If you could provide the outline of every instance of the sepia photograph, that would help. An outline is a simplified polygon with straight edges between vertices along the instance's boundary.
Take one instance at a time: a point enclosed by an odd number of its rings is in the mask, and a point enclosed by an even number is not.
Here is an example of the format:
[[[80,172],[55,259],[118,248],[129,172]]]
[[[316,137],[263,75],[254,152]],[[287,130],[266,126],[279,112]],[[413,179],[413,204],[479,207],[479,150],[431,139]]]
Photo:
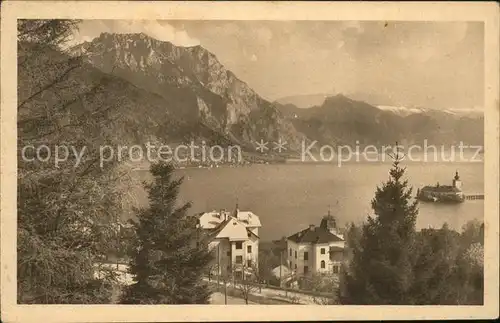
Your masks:
[[[227,14],[215,14],[216,3],[164,3],[141,7],[128,2],[80,2],[81,15],[66,2],[53,3],[53,14],[43,1],[8,3],[2,7],[2,237],[2,315],[7,323],[21,320],[21,313],[68,313],[71,308],[45,306],[64,305],[91,312],[93,305],[109,305],[100,320],[158,320],[161,315],[132,316],[132,310],[155,311],[153,306],[172,305],[161,310],[170,320],[265,319],[339,319],[333,311],[342,311],[342,319],[354,319],[370,305],[414,306],[416,310],[405,318],[425,317],[426,309],[446,305],[450,314],[454,306],[475,317],[498,317],[498,240],[498,110],[498,5],[485,4],[462,11],[461,19],[407,19],[391,15],[397,2],[384,13],[351,14],[329,18],[300,15],[292,3],[227,5]],[[53,317],[58,321],[89,321],[84,317]],[[291,305],[295,307],[273,307],[272,317],[260,305]],[[234,316],[219,316],[227,304]],[[269,17],[256,9],[270,4]],[[296,3],[313,11],[315,4]],[[198,305],[186,310],[174,305]]]

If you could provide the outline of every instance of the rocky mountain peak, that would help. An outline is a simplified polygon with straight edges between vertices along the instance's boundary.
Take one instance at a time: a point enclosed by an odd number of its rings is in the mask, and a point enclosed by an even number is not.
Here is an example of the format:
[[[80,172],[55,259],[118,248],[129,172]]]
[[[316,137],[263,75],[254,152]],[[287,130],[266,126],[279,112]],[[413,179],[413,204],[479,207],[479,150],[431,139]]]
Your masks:
[[[279,127],[286,128],[287,137],[293,136],[294,131],[293,126],[283,119],[275,106],[262,98],[221,63],[214,54],[200,45],[187,47],[177,46],[169,42],[156,39],[142,33],[130,34],[117,34],[104,33],[90,42],[74,47],[72,52],[82,54],[88,62],[103,71],[123,78],[136,86],[164,97],[172,105],[172,109],[183,115],[182,118],[199,121],[217,130],[247,142],[252,141],[262,134],[263,138],[280,137]]]

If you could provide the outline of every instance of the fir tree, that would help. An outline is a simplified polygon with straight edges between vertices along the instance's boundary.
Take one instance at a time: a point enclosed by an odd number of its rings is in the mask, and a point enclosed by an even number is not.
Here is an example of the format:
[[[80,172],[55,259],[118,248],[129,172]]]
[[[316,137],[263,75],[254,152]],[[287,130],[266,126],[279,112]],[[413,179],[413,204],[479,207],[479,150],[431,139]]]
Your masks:
[[[413,254],[415,235],[416,231],[415,227],[418,210],[417,201],[411,201],[412,189],[408,187],[408,181],[403,179],[405,169],[400,166],[401,156],[397,153],[393,157],[394,161],[390,173],[390,178],[382,187],[378,187],[371,204],[375,217],[370,216],[362,228],[362,235],[359,245],[353,247],[353,257],[345,277],[345,293],[342,297],[342,303],[351,304],[409,304],[413,302],[411,294],[413,279]]]
[[[150,184],[145,184],[149,197],[149,207],[138,212],[138,222],[132,221],[136,232],[135,248],[131,249],[130,273],[135,277],[135,283],[127,287],[122,298],[122,303],[133,304],[193,304],[208,303],[210,295],[207,285],[202,282],[202,275],[207,269],[212,257],[203,241],[203,236],[192,217],[186,215],[187,210],[192,206],[188,203],[180,207],[176,206],[177,198],[182,179],[173,179],[173,166],[160,163],[151,166],[151,173],[155,180]]]

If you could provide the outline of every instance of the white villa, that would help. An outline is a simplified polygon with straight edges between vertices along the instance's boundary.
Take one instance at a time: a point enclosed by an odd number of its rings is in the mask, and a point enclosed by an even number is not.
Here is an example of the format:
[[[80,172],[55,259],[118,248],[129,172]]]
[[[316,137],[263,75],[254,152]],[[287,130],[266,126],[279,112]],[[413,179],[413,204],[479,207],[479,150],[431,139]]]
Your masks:
[[[287,242],[287,264],[294,272],[297,277],[307,276],[313,273],[331,273],[336,274],[340,272],[340,267],[342,263],[345,242],[343,235],[338,233],[335,218],[329,214],[323,218],[319,227],[311,225],[307,228],[288,237]]]
[[[207,232],[209,240],[209,247],[215,254],[214,269],[216,275],[218,267],[220,275],[225,275],[233,273],[239,278],[244,270],[248,273],[257,268],[258,264],[258,254],[259,240],[258,231],[261,226],[260,217],[249,211],[240,211],[237,204],[235,210],[230,212],[224,210],[207,212],[198,215],[198,225]]]

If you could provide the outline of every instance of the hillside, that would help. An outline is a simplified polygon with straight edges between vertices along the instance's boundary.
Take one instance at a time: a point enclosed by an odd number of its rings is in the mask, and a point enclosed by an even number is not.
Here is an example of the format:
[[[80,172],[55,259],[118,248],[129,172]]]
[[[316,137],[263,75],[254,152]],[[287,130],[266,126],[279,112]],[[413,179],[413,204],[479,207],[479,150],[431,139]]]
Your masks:
[[[90,64],[103,72],[120,78],[148,93],[148,98],[141,99],[142,104],[161,101],[170,116],[182,121],[174,132],[199,139],[200,133],[210,132],[218,143],[220,137],[223,141],[240,144],[247,152],[254,152],[256,141],[276,141],[280,138],[288,143],[288,151],[300,151],[302,139],[313,140],[330,145],[366,145],[371,144],[380,145],[393,144],[396,140],[407,144],[416,143],[442,144],[451,145],[463,141],[470,144],[483,144],[483,116],[479,114],[469,114],[448,110],[413,109],[389,106],[377,106],[339,94],[325,98],[324,94],[290,97],[272,103],[263,99],[244,82],[220,63],[214,54],[200,46],[182,47],[154,39],[144,34],[115,34],[103,33],[91,42],[86,42],[73,48],[72,55],[80,55]],[[159,115],[155,120],[161,125],[163,116]],[[157,126],[160,133],[163,126]],[[314,106],[305,109],[310,103]]]
[[[188,47],[179,47],[167,42],[160,41],[143,34],[114,34],[104,33],[92,41],[84,43],[72,49],[73,55],[81,55],[91,64],[106,73],[112,73],[147,91],[158,95],[168,102],[172,112],[190,124],[204,124],[250,150],[254,149],[253,145],[255,141],[284,139],[294,147],[300,147],[300,135],[295,130],[292,124],[283,117],[273,104],[263,99],[244,82],[240,80],[217,60],[215,55],[200,46]]]
[[[321,93],[319,94],[297,95],[293,96],[289,96],[278,99],[274,102],[284,105],[288,105],[291,104],[301,109],[310,108],[310,107],[323,104],[326,98],[330,96],[330,94],[323,94]]]
[[[396,140],[407,144],[418,143],[423,144],[425,139],[430,144],[448,145],[457,144],[461,141],[470,144],[483,145],[484,118],[481,113],[462,113],[455,111],[443,111],[427,109],[412,109],[389,107],[385,106],[377,107],[361,101],[354,100],[343,95],[336,95],[326,99],[322,105],[312,107],[308,109],[300,109],[290,104],[286,105],[279,105],[284,115],[292,121],[296,129],[311,139],[317,140],[321,143],[333,145],[355,145],[357,141],[361,145],[375,144],[384,145],[393,144]]]

